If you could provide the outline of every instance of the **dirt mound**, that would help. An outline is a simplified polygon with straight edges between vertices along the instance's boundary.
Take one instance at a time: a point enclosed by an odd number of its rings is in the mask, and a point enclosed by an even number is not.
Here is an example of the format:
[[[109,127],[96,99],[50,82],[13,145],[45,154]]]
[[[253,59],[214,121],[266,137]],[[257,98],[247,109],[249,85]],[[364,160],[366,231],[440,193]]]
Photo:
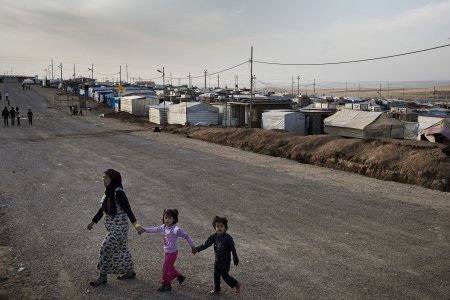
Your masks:
[[[374,140],[349,139],[337,136],[329,135],[298,136],[279,131],[272,131],[260,129],[220,128],[168,128],[170,132],[184,135],[201,140],[238,148],[248,151],[295,160],[299,162],[352,172],[379,179],[412,184],[443,191],[450,191],[450,148],[443,145],[420,141],[384,139]]]

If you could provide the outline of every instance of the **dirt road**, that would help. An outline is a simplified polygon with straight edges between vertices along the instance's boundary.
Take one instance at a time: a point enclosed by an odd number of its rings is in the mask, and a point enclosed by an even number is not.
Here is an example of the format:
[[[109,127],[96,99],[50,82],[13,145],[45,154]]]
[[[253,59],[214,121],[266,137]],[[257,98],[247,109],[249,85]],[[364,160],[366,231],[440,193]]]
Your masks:
[[[12,104],[21,107],[23,114],[30,106],[35,114],[34,126],[29,128],[25,121],[20,127],[0,127],[0,186],[1,250],[0,298],[31,299],[208,299],[206,293],[212,287],[213,253],[212,248],[195,256],[190,254],[188,245],[182,240],[177,265],[188,278],[182,287],[175,285],[170,295],[162,295],[155,291],[159,284],[162,261],[162,237],[154,235],[139,236],[130,229],[129,242],[138,275],[136,280],[123,282],[111,277],[107,285],[93,290],[87,282],[97,274],[95,267],[105,230],[101,222],[90,232],[85,229],[98,207],[102,193],[101,172],[108,168],[115,168],[122,173],[125,188],[135,214],[142,225],[159,225],[163,208],[174,207],[180,210],[180,227],[189,232],[196,243],[202,243],[212,232],[211,220],[216,214],[229,217],[229,233],[234,237],[241,264],[230,272],[242,282],[242,299],[378,299],[382,298],[447,299],[450,294],[449,194],[414,186],[383,181],[252,153],[164,133],[155,133],[133,124],[125,124],[113,119],[101,118],[89,111],[85,116],[69,116],[68,112],[50,108],[43,98],[31,90],[22,91],[20,85],[2,84],[0,89],[9,91]],[[235,298],[229,288],[224,286],[222,300]],[[19,263],[27,269],[18,273]]]

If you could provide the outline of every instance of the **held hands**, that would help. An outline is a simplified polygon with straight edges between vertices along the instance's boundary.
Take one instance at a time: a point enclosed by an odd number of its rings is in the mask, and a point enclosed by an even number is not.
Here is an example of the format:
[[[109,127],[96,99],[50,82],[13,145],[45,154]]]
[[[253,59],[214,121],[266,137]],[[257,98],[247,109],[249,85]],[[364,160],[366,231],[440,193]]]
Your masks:
[[[139,224],[138,223],[134,223],[133,225],[137,231],[139,235],[140,235],[145,232],[144,228]]]
[[[137,230],[139,235],[140,235],[145,232],[144,228],[141,226],[137,227],[136,230]]]
[[[239,263],[240,262],[234,262],[235,267],[237,267]]]
[[[94,224],[96,223],[92,222],[87,225],[87,229],[90,230],[92,229]]]
[[[195,246],[192,246],[191,251],[192,249],[192,254],[194,254],[194,255],[198,252]]]

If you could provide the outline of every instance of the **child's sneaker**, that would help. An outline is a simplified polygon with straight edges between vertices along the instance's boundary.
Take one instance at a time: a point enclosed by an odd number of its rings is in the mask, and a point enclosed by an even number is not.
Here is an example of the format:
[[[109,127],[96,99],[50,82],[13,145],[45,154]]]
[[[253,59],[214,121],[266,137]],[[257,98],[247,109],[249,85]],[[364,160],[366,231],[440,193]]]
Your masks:
[[[241,286],[240,282],[237,282],[235,287],[235,291],[236,295],[239,295],[240,294]]]
[[[166,292],[171,291],[171,285],[162,285],[161,287],[156,290],[159,292]]]
[[[185,281],[186,277],[180,274],[177,278],[178,281],[180,285]]]
[[[208,295],[212,296],[216,295],[219,295],[221,292],[220,291],[212,290],[208,292]]]

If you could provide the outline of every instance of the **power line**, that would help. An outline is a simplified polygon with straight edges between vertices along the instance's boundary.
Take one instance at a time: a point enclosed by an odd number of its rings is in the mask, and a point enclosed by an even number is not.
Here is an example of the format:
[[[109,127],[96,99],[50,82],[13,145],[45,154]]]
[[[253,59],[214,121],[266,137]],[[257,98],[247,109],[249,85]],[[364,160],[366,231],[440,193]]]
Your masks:
[[[210,76],[222,73],[232,69],[236,68],[245,64],[249,62],[248,60],[245,61],[239,64],[233,66],[216,72],[210,73],[208,71],[208,75]],[[201,75],[199,76],[191,76],[192,79],[199,78],[203,78],[204,76],[205,75]],[[175,79],[187,79],[185,78],[172,78]]]
[[[443,45],[435,47],[419,50],[407,52],[391,55],[379,57],[363,59],[346,61],[337,62],[315,63],[283,63],[273,62],[259,61],[255,60],[252,62],[263,64],[277,65],[288,66],[314,66],[331,65],[346,64],[362,62],[391,58],[396,57],[408,55],[434,50],[441,48],[449,47],[450,45],[450,44],[445,44],[447,45]]]

